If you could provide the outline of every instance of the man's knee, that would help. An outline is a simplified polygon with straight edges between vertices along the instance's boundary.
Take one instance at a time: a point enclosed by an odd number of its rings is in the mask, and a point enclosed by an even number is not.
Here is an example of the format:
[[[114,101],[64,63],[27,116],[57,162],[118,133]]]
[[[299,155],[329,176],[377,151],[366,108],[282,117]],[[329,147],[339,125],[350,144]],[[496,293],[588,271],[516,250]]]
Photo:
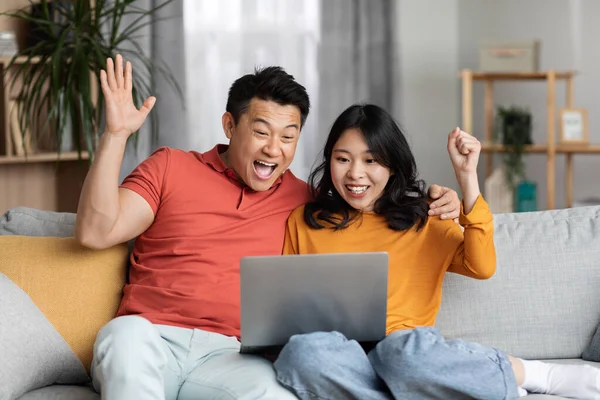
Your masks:
[[[94,347],[94,368],[98,368],[102,365],[110,368],[112,374],[136,374],[139,367],[146,362],[151,362],[160,366],[166,362],[166,357],[162,349],[162,340],[158,331],[152,323],[143,318],[135,316],[123,316],[112,320],[99,330]]]
[[[124,350],[129,349],[135,351],[138,347],[142,347],[161,339],[158,331],[151,322],[144,318],[136,316],[122,316],[112,320],[101,328],[96,338],[96,345],[100,346],[105,343],[112,347],[118,347]]]

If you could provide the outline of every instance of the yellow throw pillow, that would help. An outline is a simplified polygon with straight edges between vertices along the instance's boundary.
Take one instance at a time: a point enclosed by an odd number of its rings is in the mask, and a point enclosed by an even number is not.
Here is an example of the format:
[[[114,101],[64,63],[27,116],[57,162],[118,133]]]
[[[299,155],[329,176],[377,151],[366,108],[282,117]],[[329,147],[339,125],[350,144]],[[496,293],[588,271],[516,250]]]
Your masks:
[[[114,317],[119,307],[125,282],[128,257],[128,249],[126,244],[120,245],[104,250],[93,250],[80,246],[74,238],[11,236],[0,236],[0,272],[4,274],[30,296],[33,301],[68,344],[89,373],[93,352],[93,345],[99,329]]]

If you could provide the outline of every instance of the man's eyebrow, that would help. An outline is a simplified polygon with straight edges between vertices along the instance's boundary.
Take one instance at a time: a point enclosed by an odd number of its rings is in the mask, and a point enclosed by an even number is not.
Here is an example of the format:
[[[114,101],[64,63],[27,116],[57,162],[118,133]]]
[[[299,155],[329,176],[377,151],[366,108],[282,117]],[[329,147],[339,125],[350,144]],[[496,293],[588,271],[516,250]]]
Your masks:
[[[270,127],[271,125],[269,122],[262,118],[254,118],[252,122],[255,123],[259,122],[262,123],[263,123]],[[285,127],[285,129],[290,128],[300,129],[298,124],[290,124]]]

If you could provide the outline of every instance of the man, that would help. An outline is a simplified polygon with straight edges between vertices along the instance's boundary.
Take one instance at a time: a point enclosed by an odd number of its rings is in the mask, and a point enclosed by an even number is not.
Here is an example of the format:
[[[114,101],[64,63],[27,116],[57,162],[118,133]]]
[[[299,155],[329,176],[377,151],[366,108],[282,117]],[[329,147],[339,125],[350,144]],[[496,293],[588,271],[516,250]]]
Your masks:
[[[271,362],[261,357],[239,354],[239,259],[244,256],[281,254],[286,220],[291,211],[308,200],[307,185],[287,170],[293,159],[300,132],[309,112],[309,98],[304,88],[280,68],[271,67],[237,79],[230,89],[222,125],[230,145],[219,145],[204,154],[161,147],[134,170],[119,187],[118,178],[127,138],[141,126],[155,103],[155,97],[148,98],[138,111],[132,101],[132,66],[118,55],[115,60],[107,59],[107,71],[102,71],[101,84],[106,106],[106,127],[81,193],[75,235],[81,243],[89,248],[102,249],[136,238],[131,258],[131,270],[117,317],[100,330],[95,344],[92,371],[93,383],[104,399],[274,399],[283,400],[296,398],[276,381]],[[456,192],[437,187],[431,197],[439,197],[431,213],[436,215],[445,213],[447,218],[457,217],[460,206]]]

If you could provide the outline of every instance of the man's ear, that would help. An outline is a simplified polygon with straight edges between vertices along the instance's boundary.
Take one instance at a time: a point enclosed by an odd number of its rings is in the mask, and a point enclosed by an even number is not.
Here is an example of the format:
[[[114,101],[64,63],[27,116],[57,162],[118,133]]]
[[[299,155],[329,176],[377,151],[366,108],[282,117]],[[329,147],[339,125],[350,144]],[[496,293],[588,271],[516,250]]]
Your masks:
[[[235,122],[233,116],[230,112],[225,112],[222,117],[222,126],[225,134],[228,139],[231,139],[235,126]]]

